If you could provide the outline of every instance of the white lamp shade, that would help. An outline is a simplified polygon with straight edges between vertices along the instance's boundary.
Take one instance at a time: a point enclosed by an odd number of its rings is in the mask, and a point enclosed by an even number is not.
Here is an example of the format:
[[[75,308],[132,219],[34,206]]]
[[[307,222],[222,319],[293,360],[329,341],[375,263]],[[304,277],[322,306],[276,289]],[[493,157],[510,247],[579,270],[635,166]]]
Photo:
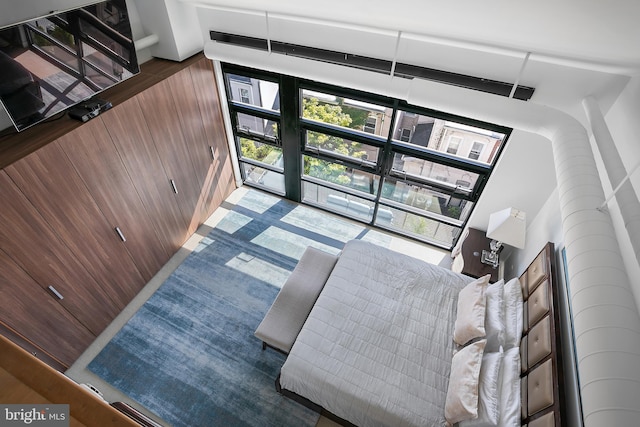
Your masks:
[[[494,213],[490,215],[486,236],[490,238],[521,249],[524,248],[526,228],[526,213],[514,208],[508,208]]]

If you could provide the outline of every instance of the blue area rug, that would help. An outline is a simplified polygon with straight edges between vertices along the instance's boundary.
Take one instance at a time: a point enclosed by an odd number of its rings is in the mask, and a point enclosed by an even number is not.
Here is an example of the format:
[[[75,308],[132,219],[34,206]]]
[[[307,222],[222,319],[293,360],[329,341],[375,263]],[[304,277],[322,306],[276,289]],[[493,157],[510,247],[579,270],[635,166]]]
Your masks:
[[[312,426],[319,420],[317,414],[277,393],[273,384],[286,357],[272,350],[262,351],[260,342],[253,333],[307,246],[311,245],[336,254],[350,238],[365,238],[385,245],[385,235],[369,232],[366,228],[251,189],[236,205],[223,205],[231,210],[96,357],[87,368],[174,426]]]

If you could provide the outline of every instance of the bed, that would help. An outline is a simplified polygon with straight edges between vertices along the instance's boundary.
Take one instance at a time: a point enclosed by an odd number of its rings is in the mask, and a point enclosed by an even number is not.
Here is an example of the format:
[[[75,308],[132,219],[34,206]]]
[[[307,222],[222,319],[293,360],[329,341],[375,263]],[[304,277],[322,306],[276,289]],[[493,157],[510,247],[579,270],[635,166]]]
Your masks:
[[[558,346],[557,288],[554,283],[553,244],[547,244],[527,270],[518,278],[489,285],[487,277],[471,278],[359,240],[353,240],[346,244],[291,348],[275,385],[282,394],[295,399],[345,425],[371,426],[526,425],[533,427],[559,426],[563,425],[562,394],[562,366]]]

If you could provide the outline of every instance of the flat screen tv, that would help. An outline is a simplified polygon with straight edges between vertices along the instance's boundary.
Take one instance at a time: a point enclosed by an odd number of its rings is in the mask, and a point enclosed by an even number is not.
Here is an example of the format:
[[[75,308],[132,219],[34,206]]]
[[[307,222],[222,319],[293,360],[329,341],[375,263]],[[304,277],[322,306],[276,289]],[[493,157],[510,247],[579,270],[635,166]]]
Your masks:
[[[108,88],[138,73],[139,69],[125,0],[108,0],[78,9],[40,18],[13,26],[0,29],[0,100],[17,130],[21,131],[88,99]]]

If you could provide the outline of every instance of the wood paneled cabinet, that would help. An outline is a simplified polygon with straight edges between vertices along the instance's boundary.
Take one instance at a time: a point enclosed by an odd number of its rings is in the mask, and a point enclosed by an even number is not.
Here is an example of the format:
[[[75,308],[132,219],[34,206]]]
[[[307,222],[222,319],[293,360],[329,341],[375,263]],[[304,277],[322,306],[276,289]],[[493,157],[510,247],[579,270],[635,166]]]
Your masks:
[[[169,254],[175,253],[187,237],[187,226],[176,199],[176,195],[173,190],[170,176],[164,168],[148,126],[141,109],[146,108],[153,111],[153,105],[141,105],[139,97],[134,97],[99,117],[103,122],[121,158],[137,192],[140,197],[148,215],[148,220],[154,225],[162,245]]]
[[[145,284],[149,281],[171,256],[170,250],[160,237],[162,230],[157,223],[151,222],[149,212],[143,202],[139,190],[134,184],[122,158],[101,116],[82,126],[70,134],[58,140],[63,151],[83,181],[110,228],[112,239],[117,239],[118,245],[122,245],[132,258]]]
[[[73,292],[82,293],[86,289],[99,289],[103,306],[111,312],[119,313],[137,293],[144,282],[142,276],[130,255],[123,246],[120,238],[106,219],[86,186],[59,144],[70,141],[54,141],[54,142],[8,167],[5,171],[42,217],[53,229],[72,254],[90,274],[92,280],[87,279],[86,285]]]
[[[58,361],[59,365],[66,366],[72,363],[78,357],[78,349],[88,346],[96,336],[77,319],[46,289],[31,276],[2,250],[0,250],[0,299],[2,306],[0,313],[0,320],[11,329],[28,333],[28,339],[33,345],[29,347],[29,352],[34,352],[38,349],[55,349],[54,360]],[[28,330],[24,325],[29,325]]]
[[[87,328],[95,335],[102,331],[119,311],[114,307],[111,297],[98,284],[91,273],[79,260],[56,231],[10,178],[6,171],[1,171],[0,176],[0,204],[3,214],[0,223],[0,246],[4,252],[43,288]],[[14,327],[26,336],[26,327],[20,328]],[[4,301],[0,301],[2,307],[1,312],[5,312]],[[39,307],[33,306],[30,310],[37,311]],[[64,200],[59,200],[59,205],[65,204]]]
[[[235,187],[215,79],[210,61],[203,58],[143,91],[132,92],[128,99],[90,121],[0,170],[0,203],[3,219],[0,223],[0,321],[66,366],[70,365],[140,290]]]
[[[222,121],[222,106],[220,100],[213,69],[212,61],[200,61],[188,68],[195,89],[199,87],[209,87],[213,90],[199,91],[195,90],[195,98],[197,99],[206,138],[205,149],[210,149],[213,162],[206,165],[206,171],[200,168],[200,173],[206,173],[204,188],[209,188],[209,193],[203,193],[202,222],[206,219],[221,202],[236,188],[234,175],[230,160],[230,154],[226,145],[219,143],[226,140],[225,128],[217,124]]]

